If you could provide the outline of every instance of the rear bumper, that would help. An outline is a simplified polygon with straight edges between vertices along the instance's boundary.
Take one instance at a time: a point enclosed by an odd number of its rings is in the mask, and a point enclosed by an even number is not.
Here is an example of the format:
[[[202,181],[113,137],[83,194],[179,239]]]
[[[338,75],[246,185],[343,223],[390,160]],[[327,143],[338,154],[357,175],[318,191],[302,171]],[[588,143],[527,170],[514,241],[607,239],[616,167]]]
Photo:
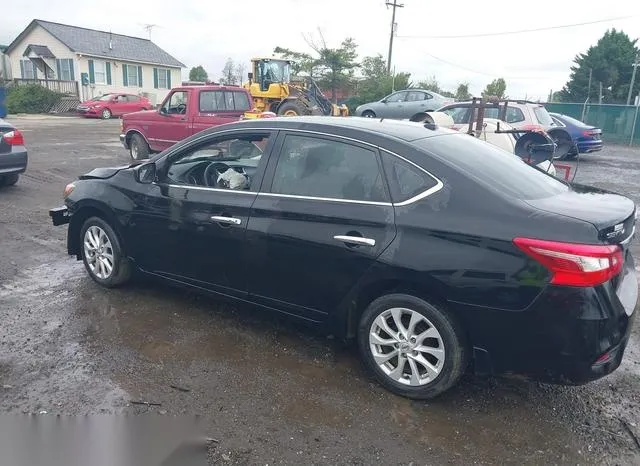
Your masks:
[[[24,147],[20,148],[16,147],[10,153],[4,154],[0,154],[0,175],[7,175],[25,172],[28,164],[28,155],[27,151]]]
[[[543,382],[568,385],[579,385],[604,377],[617,369],[623,358],[637,312],[638,286],[633,260],[629,254],[626,266],[615,288],[612,282],[591,288],[581,288],[548,286],[530,307],[522,311],[510,311],[467,309],[461,312],[465,326],[471,333],[470,337],[479,360],[476,369],[479,373],[515,374]]]
[[[603,142],[601,140],[597,141],[583,141],[577,142],[577,146],[579,153],[587,153],[594,152],[602,150],[603,146]]]

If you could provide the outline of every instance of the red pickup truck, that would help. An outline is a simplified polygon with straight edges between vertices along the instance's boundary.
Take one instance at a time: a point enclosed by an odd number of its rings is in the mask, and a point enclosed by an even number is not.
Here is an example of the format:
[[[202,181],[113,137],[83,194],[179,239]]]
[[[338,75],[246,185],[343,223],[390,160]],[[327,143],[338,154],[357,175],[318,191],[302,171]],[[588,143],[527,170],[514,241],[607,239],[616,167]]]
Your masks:
[[[210,85],[206,86],[186,86],[173,88],[157,110],[141,111],[122,115],[120,140],[134,160],[146,159],[150,154],[162,151],[179,141],[210,127],[239,120],[245,117],[249,118],[253,116],[252,99],[248,91],[242,87],[230,86]]]

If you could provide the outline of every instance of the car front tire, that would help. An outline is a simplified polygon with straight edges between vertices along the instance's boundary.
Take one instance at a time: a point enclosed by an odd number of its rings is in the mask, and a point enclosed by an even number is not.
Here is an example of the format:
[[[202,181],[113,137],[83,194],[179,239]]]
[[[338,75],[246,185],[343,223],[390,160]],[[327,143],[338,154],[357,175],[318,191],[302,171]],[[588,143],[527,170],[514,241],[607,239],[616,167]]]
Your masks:
[[[150,150],[149,146],[145,140],[141,135],[137,134],[133,134],[129,143],[129,147],[130,155],[133,160],[143,160],[149,158]]]
[[[465,335],[457,320],[443,309],[417,297],[406,294],[390,294],[377,299],[368,306],[361,317],[358,333],[358,345],[364,363],[383,387],[398,395],[413,399],[431,399],[452,388],[466,371],[468,364],[468,351]]]
[[[112,227],[100,217],[90,217],[84,223],[81,229],[81,241],[80,250],[85,267],[91,278],[100,285],[109,288],[120,286],[130,280],[132,273],[132,266],[129,260],[123,253],[121,242]]]
[[[374,112],[371,110],[366,110],[362,113],[362,117],[367,118],[375,118],[376,116],[375,112]]]
[[[106,120],[111,118],[112,116],[112,112],[108,109],[103,109],[101,113],[102,119],[104,119]]]
[[[6,187],[15,185],[19,179],[19,174],[12,174],[8,175],[0,176],[0,187]]]

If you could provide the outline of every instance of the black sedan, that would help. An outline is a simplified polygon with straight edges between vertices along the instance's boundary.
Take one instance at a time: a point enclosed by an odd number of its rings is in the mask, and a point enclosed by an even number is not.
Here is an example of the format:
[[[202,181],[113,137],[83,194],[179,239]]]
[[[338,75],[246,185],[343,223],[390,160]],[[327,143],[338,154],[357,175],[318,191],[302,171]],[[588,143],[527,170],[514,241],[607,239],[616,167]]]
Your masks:
[[[25,172],[28,164],[28,154],[25,145],[24,137],[20,131],[7,121],[0,119],[0,187],[5,186],[10,186],[16,184],[19,179],[20,174]]]
[[[418,399],[431,398],[452,387],[468,368],[483,374],[513,372],[549,382],[580,384],[608,374],[619,367],[631,329],[639,289],[628,245],[635,232],[636,206],[628,198],[592,188],[564,183],[522,162],[519,158],[468,135],[419,123],[358,118],[291,117],[239,122],[205,130],[144,161],[125,166],[93,170],[65,188],[65,206],[49,211],[55,225],[68,224],[68,253],[83,261],[90,276],[102,286],[113,287],[127,282],[136,271],[177,284],[282,313],[317,325],[340,338],[356,338],[365,364],[383,386],[400,395]]]

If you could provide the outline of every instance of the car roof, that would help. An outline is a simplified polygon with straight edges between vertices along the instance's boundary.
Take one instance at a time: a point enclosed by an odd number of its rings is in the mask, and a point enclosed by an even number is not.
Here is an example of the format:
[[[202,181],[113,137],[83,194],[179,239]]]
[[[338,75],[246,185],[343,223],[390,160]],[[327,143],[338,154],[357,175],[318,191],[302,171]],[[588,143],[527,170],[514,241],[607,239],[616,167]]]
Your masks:
[[[240,128],[244,127],[269,128],[316,131],[330,133],[342,129],[352,130],[400,139],[408,142],[438,135],[457,133],[457,131],[435,126],[431,126],[420,123],[402,120],[356,117],[305,116],[279,117],[262,119],[246,120],[229,125]]]

